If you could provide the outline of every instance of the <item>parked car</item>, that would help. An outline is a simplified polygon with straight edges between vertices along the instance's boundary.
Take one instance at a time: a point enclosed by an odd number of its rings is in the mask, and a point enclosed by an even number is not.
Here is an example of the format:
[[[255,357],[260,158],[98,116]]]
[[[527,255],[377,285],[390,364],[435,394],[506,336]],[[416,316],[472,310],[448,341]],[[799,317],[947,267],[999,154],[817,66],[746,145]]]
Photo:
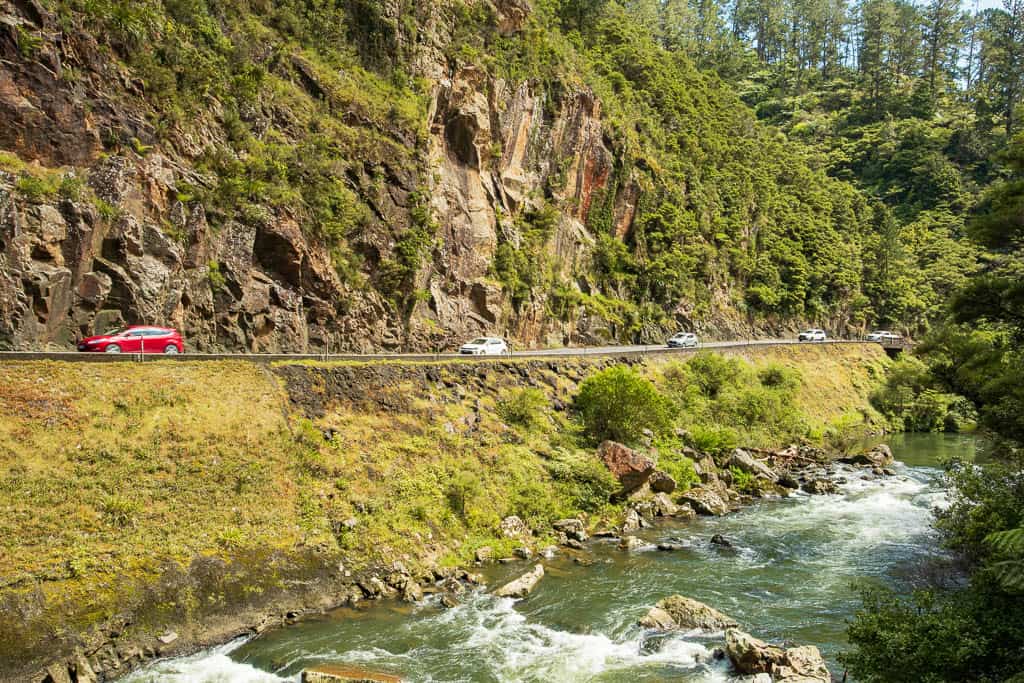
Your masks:
[[[501,355],[510,353],[510,349],[504,340],[500,338],[486,337],[480,337],[466,343],[460,347],[459,353],[465,355]]]
[[[869,341],[881,343],[898,343],[902,341],[902,337],[900,335],[884,330],[877,330],[867,335],[867,340]]]
[[[667,346],[670,348],[676,348],[697,347],[699,344],[699,340],[696,334],[689,332],[680,332],[667,339]]]
[[[799,333],[798,337],[798,341],[826,341],[827,336],[824,330],[816,328],[810,328]]]
[[[80,352],[129,353],[177,354],[184,352],[184,344],[181,336],[176,329],[148,326],[131,326],[105,334],[87,337],[79,341],[77,347]]]

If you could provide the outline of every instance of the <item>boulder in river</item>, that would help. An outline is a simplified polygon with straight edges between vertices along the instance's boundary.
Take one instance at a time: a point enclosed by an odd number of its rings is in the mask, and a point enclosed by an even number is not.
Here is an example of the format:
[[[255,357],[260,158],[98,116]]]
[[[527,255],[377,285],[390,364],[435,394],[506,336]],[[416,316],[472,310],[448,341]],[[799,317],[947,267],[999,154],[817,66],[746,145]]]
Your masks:
[[[626,512],[622,526],[622,533],[627,534],[638,530],[648,525],[635,508],[629,508]]]
[[[773,672],[775,680],[780,683],[808,683],[812,681],[826,683],[830,683],[832,679],[824,659],[817,647],[813,646],[801,646],[787,649],[785,653],[786,664],[777,667]]]
[[[531,572],[527,573],[497,589],[494,594],[499,597],[524,598],[534,589],[544,575],[543,565],[537,564]]]
[[[555,521],[552,526],[556,531],[564,533],[568,538],[580,541],[586,541],[588,537],[585,530],[584,524],[580,519],[571,518],[569,519],[563,519]]]
[[[619,544],[619,548],[624,550],[631,551],[639,550],[643,546],[643,542],[635,536],[627,535],[622,538]]]
[[[734,467],[755,477],[767,480],[773,483],[777,482],[779,477],[777,473],[766,465],[752,456],[749,452],[739,448],[734,450],[726,464],[730,468]]]
[[[728,628],[726,632],[726,652],[735,669],[742,674],[772,673],[775,667],[786,663],[786,654],[783,649],[764,642],[736,628]]]
[[[351,667],[332,665],[323,665],[304,669],[300,678],[302,683],[401,683],[401,678],[398,676]]]
[[[717,545],[722,547],[731,548],[733,544],[720,534],[715,534],[710,538],[710,544]]]
[[[833,494],[837,492],[837,487],[835,483],[829,479],[819,478],[815,478],[804,483],[801,487],[804,492],[815,495]]]
[[[858,454],[847,458],[843,458],[841,462],[857,465],[882,468],[887,467],[893,464],[894,458],[891,450],[889,446],[885,444],[879,444],[867,452]]]
[[[703,603],[681,595],[673,595],[658,602],[639,623],[642,627],[663,630],[683,630],[698,629],[706,631],[719,631],[739,626],[734,619]]]
[[[677,487],[677,483],[673,477],[663,471],[657,470],[651,474],[648,482],[652,491],[656,493],[672,493]]]
[[[620,443],[612,441],[604,441],[598,448],[598,455],[607,468],[622,486],[623,492],[628,493],[640,487],[648,481],[655,468],[654,462],[646,456],[631,449]]]
[[[667,493],[657,493],[651,500],[655,514],[658,516],[664,516],[668,517],[675,516],[679,513],[679,506],[672,502]]]
[[[698,486],[690,489],[682,494],[679,498],[680,501],[687,503],[699,514],[706,515],[724,515],[729,512],[729,508],[727,504],[717,492],[705,486]]]

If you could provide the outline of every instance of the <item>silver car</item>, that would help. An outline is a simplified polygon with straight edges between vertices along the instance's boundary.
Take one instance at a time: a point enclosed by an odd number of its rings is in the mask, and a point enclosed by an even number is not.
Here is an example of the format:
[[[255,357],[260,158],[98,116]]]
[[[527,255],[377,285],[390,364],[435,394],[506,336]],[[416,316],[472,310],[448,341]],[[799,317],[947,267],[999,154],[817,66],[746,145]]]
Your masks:
[[[884,330],[877,330],[867,335],[867,340],[869,341],[881,343],[899,343],[903,340],[900,335]]]
[[[507,344],[502,338],[480,337],[466,343],[460,347],[459,353],[463,355],[503,355],[511,353]]]
[[[667,339],[667,346],[670,348],[696,348],[699,344],[699,340],[696,334],[691,332],[680,332]]]
[[[798,341],[826,341],[827,336],[824,330],[817,328],[809,328],[799,333],[798,337]]]

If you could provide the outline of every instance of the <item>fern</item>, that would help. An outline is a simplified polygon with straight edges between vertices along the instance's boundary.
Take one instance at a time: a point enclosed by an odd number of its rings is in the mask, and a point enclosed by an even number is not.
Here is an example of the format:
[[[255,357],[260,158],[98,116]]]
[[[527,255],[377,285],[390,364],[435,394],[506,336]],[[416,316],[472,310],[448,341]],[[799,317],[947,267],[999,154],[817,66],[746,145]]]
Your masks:
[[[1014,529],[990,534],[986,537],[986,541],[993,550],[1003,556],[1009,556],[1013,558],[996,562],[991,565],[991,571],[1006,591],[1016,593],[1024,593],[1024,526]]]

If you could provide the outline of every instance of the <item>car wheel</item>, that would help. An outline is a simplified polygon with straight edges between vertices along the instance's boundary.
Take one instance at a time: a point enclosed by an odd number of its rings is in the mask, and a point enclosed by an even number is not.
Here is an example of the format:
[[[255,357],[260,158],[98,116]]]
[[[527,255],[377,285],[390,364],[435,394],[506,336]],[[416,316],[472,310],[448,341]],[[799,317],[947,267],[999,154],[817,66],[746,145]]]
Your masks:
[[[121,347],[117,344],[110,344],[105,347],[104,351],[107,353],[121,353]]]
[[[179,353],[178,347],[173,344],[168,344],[164,350],[164,355],[175,355]]]

